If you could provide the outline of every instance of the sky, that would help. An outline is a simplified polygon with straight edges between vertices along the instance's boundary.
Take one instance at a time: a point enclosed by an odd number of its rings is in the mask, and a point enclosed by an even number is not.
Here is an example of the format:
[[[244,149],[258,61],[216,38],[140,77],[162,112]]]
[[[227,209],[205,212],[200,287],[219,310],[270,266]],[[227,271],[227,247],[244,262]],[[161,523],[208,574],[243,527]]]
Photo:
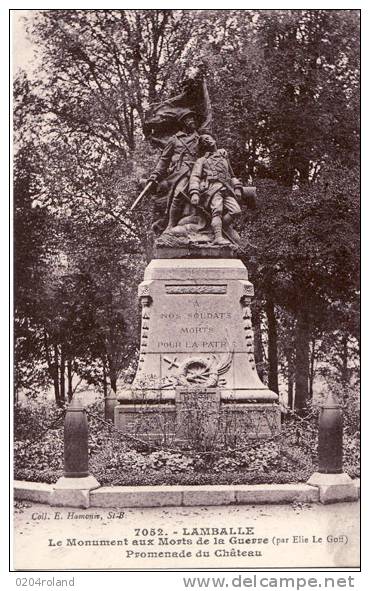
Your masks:
[[[36,57],[32,43],[28,39],[26,30],[25,19],[32,19],[32,13],[35,11],[29,10],[16,10],[12,12],[12,53],[13,73],[15,74],[19,67],[25,70],[30,74],[32,73]]]

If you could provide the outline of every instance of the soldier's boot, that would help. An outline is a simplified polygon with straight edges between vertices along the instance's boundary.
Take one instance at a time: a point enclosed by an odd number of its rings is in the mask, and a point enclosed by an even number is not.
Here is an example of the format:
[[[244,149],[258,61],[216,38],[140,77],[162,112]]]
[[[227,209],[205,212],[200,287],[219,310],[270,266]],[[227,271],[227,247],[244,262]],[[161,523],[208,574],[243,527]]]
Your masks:
[[[225,239],[222,235],[222,222],[221,217],[222,216],[218,215],[212,217],[212,221],[211,223],[214,234],[214,237],[213,244],[218,245],[223,245],[230,244],[229,241]]]

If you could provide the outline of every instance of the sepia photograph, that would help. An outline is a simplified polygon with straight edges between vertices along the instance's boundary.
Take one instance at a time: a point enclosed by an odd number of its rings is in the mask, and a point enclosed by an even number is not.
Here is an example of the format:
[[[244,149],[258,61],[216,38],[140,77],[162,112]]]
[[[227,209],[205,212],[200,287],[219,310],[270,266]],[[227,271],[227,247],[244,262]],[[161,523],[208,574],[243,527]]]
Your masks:
[[[360,9],[70,9],[10,9],[11,36],[14,330],[13,453],[13,571],[253,571],[257,574],[232,572],[218,584],[184,576],[183,587],[257,587],[258,572],[267,569],[333,570],[334,585],[352,587],[350,573],[360,567]],[[63,580],[46,585],[74,586],[71,572]]]

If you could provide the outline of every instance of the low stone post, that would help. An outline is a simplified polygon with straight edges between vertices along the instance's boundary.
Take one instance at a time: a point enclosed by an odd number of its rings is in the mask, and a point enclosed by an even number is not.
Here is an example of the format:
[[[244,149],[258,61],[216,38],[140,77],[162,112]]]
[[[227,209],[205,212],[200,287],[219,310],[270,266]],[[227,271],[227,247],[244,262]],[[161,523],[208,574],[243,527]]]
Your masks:
[[[319,473],[326,474],[339,474],[343,472],[343,415],[342,410],[337,399],[333,394],[329,394],[321,409],[319,420],[319,436],[318,445],[319,467]]]
[[[339,501],[352,501],[358,499],[358,492],[356,487],[352,480],[347,474],[343,472],[343,415],[341,407],[335,395],[330,393],[327,397],[321,408],[319,420],[318,454],[319,470],[312,475],[308,481],[308,484],[319,488],[320,500],[323,504]]]
[[[88,423],[86,411],[79,400],[73,400],[67,409],[64,424],[64,476],[67,478],[82,478],[89,476],[88,463]]]
[[[99,483],[93,476],[89,474],[88,463],[88,426],[87,413],[80,400],[77,398],[72,400],[71,404],[67,407],[64,425],[64,476],[57,481],[50,496],[50,505],[55,506],[65,506],[86,508],[90,506],[90,491],[99,487]]]

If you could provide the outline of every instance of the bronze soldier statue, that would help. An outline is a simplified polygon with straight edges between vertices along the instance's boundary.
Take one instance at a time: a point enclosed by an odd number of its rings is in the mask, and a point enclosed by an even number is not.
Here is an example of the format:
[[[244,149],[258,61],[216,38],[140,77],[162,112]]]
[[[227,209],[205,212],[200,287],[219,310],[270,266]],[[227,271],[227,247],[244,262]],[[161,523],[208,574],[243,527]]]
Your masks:
[[[190,176],[191,171],[198,155],[198,149],[199,135],[196,128],[195,113],[190,109],[186,109],[181,115],[178,120],[183,129],[171,137],[164,149],[153,172],[150,176],[148,180],[158,182],[165,180],[167,189],[167,211],[169,218],[166,230],[169,230],[175,226],[183,212],[184,204],[182,193],[186,191]]]
[[[199,150],[205,154],[196,160],[191,173],[189,184],[189,192],[191,196],[191,202],[194,206],[201,205],[212,214],[211,224],[214,235],[213,244],[221,245],[230,243],[222,236],[222,228],[229,234],[233,219],[242,211],[236,199],[241,197],[243,193],[242,183],[234,175],[225,149],[218,149],[215,139],[209,133],[199,136]]]
[[[232,221],[241,210],[236,199],[242,195],[247,199],[255,197],[255,189],[251,187],[243,187],[240,181],[234,176],[225,150],[219,150],[212,135],[212,111],[204,73],[198,67],[184,79],[181,93],[160,103],[150,105],[145,118],[144,132],[148,139],[163,150],[155,168],[146,181],[146,185],[131,207],[131,211],[151,192],[154,218],[152,229],[159,237],[156,241],[157,246],[176,246],[208,244],[220,245],[232,243],[238,245],[241,238],[232,226]]]

